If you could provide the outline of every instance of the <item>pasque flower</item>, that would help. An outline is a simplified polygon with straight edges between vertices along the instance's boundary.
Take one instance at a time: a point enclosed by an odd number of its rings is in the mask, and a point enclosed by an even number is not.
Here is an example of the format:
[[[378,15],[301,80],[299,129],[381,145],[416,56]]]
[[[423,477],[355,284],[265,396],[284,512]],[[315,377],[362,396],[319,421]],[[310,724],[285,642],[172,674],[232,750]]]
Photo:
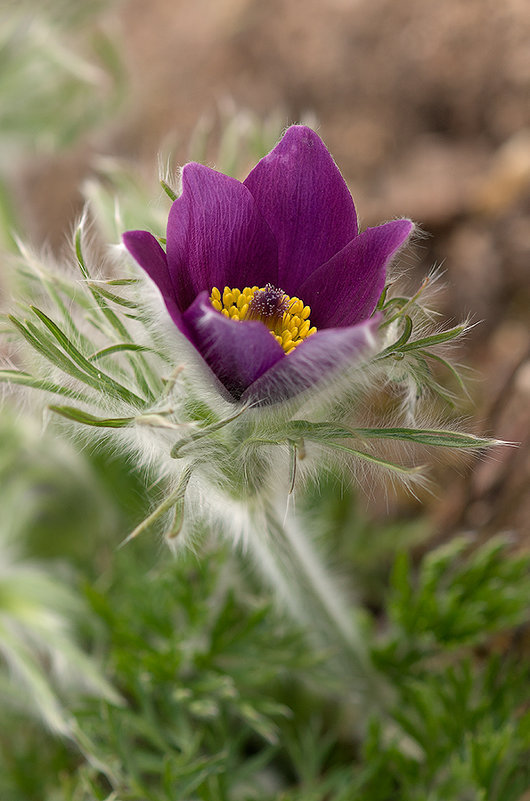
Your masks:
[[[258,162],[243,183],[198,163],[187,164],[182,170],[182,194],[172,204],[167,227],[166,252],[149,231],[129,231],[123,235],[125,246],[158,287],[175,325],[199,352],[230,399],[263,405],[286,399],[343,370],[357,360],[372,339],[377,320],[371,316],[383,289],[388,263],[410,235],[414,225],[407,219],[395,220],[359,233],[353,200],[341,174],[318,134],[304,126],[291,126],[273,150]]]
[[[408,461],[414,446],[481,449],[496,442],[439,427],[417,427],[429,423],[431,398],[446,393],[430,370],[431,361],[458,376],[439,349],[465,332],[466,324],[432,330],[430,310],[424,306],[427,279],[411,298],[384,291],[388,264],[413,231],[410,220],[395,220],[359,233],[354,205],[343,178],[318,135],[304,126],[290,127],[276,147],[256,165],[243,183],[199,164],[187,164],[182,172],[182,194],[172,203],[165,241],[144,230],[125,233],[125,246],[157,286],[180,336],[163,339],[145,294],[145,283],[130,275],[110,280],[94,276],[83,217],[75,234],[75,263],[84,281],[51,271],[28,251],[21,249],[24,284],[33,275],[31,299],[22,316],[9,315],[10,336],[29,347],[28,369],[0,369],[0,382],[35,388],[54,400],[48,409],[112,443],[146,468],[163,494],[159,504],[126,539],[125,543],[163,520],[168,544],[186,543],[195,535],[216,527],[235,545],[242,539],[279,599],[335,650],[344,650],[348,676],[364,677],[368,698],[383,698],[362,635],[304,526],[308,517],[285,505],[289,496],[322,466],[379,468],[413,482],[419,469]],[[188,339],[200,357],[186,371],[177,345]],[[407,463],[388,461],[387,448],[401,442],[407,447]],[[212,391],[195,367],[202,365],[220,392]],[[35,306],[35,298],[43,298],[45,309]]]

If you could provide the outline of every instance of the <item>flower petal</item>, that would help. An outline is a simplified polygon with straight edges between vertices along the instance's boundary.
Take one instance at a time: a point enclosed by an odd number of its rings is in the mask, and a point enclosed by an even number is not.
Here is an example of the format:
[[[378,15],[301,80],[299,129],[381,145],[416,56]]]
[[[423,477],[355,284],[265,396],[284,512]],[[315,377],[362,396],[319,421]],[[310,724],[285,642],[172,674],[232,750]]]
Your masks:
[[[389,222],[377,227],[369,228],[350,242],[330,260],[318,268],[298,289],[298,296],[311,307],[311,323],[319,328],[324,327],[349,326],[367,318],[373,311],[384,287],[387,267],[390,260],[411,234],[414,226],[410,220],[403,219]]]
[[[169,294],[173,291],[173,287],[169,273],[167,263],[166,254],[157,240],[151,233],[141,230],[136,230],[123,233],[122,238],[125,246],[129,252],[142,268],[146,271],[149,276],[157,285],[163,294]]]
[[[350,193],[330,154],[317,134],[305,126],[291,126],[275,148],[256,165],[244,182],[254,197],[258,207],[267,221],[277,240],[279,265],[278,285],[288,294],[297,294],[298,287],[314,270],[343,248],[357,233],[356,211]]]
[[[380,321],[378,315],[355,326],[322,330],[309,337],[283,360],[280,360],[261,376],[243,393],[241,400],[255,402],[262,406],[286,400],[308,389],[312,389],[338,375],[354,365],[373,346],[376,329]]]
[[[124,244],[128,251],[154,282],[160,291],[163,297],[169,312],[175,323],[179,326],[181,315],[175,300],[176,296],[175,290],[168,267],[166,255],[156,238],[150,232],[139,230],[125,232],[122,236]]]
[[[287,358],[283,350],[263,323],[259,322],[230,320],[212,307],[207,292],[202,292],[183,315],[184,329],[187,337],[197,349],[215,374],[235,399],[239,399],[244,391],[265,372],[279,361]]]
[[[240,288],[277,282],[277,247],[273,234],[258,210],[248,189],[238,181],[202,165],[191,163],[182,168],[182,194],[173,204],[170,211],[167,230],[167,257],[169,270],[177,295],[177,302],[182,310],[186,309],[201,291],[210,292],[214,285],[221,289],[226,285]]]

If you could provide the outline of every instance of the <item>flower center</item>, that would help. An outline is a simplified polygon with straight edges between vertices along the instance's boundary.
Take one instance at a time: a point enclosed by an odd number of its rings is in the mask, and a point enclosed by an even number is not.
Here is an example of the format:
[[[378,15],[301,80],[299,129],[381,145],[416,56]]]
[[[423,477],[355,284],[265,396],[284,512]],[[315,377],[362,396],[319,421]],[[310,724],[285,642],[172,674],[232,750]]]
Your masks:
[[[214,308],[228,318],[235,320],[256,320],[265,324],[287,355],[306,338],[316,332],[316,328],[311,326],[309,316],[311,311],[309,306],[305,306],[300,299],[286,295],[282,290],[268,283],[264,288],[246,287],[242,290],[225,287],[222,293],[216,286],[212,289],[210,300]]]

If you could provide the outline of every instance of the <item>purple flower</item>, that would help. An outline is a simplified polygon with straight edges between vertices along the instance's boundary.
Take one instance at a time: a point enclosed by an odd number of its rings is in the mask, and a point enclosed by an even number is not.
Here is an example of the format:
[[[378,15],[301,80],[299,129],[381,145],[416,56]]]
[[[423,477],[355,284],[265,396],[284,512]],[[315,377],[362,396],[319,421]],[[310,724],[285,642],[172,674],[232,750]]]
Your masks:
[[[384,286],[387,264],[409,236],[414,225],[408,220],[396,220],[358,233],[355,208],[347,186],[320,137],[306,126],[291,126],[274,149],[256,165],[243,183],[200,164],[188,163],[182,170],[182,194],[173,204],[168,218],[166,252],[148,231],[130,231],[123,235],[125,246],[158,287],[176,327],[192,343],[232,399],[266,404],[283,400],[326,380],[355,362],[371,340],[376,320],[371,316]]]

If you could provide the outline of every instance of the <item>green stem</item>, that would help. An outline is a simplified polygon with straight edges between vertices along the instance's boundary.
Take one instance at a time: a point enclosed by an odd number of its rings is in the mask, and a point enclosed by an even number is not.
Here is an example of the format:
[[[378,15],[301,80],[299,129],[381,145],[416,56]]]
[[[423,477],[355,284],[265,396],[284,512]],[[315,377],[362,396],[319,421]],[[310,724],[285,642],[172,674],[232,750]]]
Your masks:
[[[328,571],[323,560],[317,552],[310,538],[298,528],[297,522],[292,516],[281,522],[275,510],[269,504],[264,513],[265,526],[258,526],[250,539],[257,563],[283,606],[297,620],[302,623],[320,644],[330,649],[334,655],[332,660],[342,677],[346,676],[351,690],[366,708],[375,707],[388,709],[390,689],[372,664],[365,637],[355,618],[353,611],[344,599],[335,579]]]

